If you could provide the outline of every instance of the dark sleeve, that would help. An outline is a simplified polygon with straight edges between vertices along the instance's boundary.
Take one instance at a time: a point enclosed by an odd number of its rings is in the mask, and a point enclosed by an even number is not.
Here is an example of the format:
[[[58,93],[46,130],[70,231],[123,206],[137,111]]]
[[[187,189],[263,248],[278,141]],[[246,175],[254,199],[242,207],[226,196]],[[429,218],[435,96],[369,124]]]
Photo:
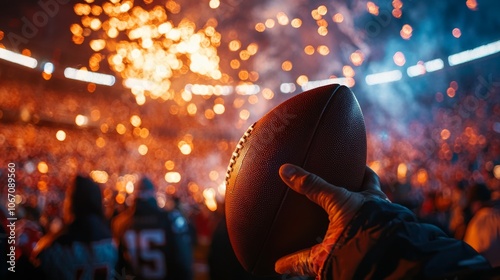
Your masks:
[[[414,215],[407,208],[381,200],[373,200],[365,203],[353,219],[342,235],[326,261],[322,271],[322,279],[466,279],[484,279],[477,275],[488,275],[492,271],[488,262],[472,248],[462,241],[447,237],[439,228],[428,224],[419,223]]]

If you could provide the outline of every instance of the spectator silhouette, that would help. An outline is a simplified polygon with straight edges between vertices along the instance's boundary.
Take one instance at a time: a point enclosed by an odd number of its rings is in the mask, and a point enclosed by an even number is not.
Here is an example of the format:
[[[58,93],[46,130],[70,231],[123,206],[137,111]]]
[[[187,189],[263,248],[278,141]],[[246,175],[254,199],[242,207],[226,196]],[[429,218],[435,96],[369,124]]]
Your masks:
[[[493,267],[500,267],[500,200],[491,200],[491,193],[487,186],[483,184],[477,184],[472,186],[469,192],[469,204],[470,210],[473,215],[467,227],[464,240],[467,243],[486,258],[490,262]]]
[[[187,222],[183,215],[178,210],[174,209],[168,212],[158,207],[155,197],[155,187],[148,178],[142,178],[136,188],[136,196],[134,205],[117,216],[112,223],[114,237],[119,246],[119,261],[117,271],[124,271],[128,274],[133,275],[134,279],[164,279],[189,280],[193,278],[192,266],[193,262],[193,256],[191,239]]]
[[[39,266],[42,273],[41,278],[52,279],[113,279],[115,266],[117,261],[117,250],[112,240],[111,232],[104,219],[101,190],[97,184],[89,178],[77,176],[73,184],[68,187],[64,203],[63,215],[64,225],[60,231],[54,234],[50,233],[41,238],[33,252],[33,261]]]

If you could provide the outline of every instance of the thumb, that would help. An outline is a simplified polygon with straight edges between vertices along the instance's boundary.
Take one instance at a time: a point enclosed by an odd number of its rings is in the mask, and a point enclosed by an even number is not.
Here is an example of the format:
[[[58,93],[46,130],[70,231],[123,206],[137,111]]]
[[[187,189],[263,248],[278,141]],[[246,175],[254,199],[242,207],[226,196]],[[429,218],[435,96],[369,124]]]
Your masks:
[[[313,265],[312,267],[310,255],[311,253],[311,248],[305,249],[291,254],[286,256],[282,257],[276,261],[275,266],[275,271],[280,274],[301,275],[316,276],[316,274],[313,270]]]
[[[301,168],[295,165],[289,164],[284,164],[280,167],[279,172],[280,176],[285,183],[291,188],[297,192],[304,195],[309,199],[323,208],[328,214],[334,208],[335,204],[344,202],[349,199],[350,193],[347,189],[335,186],[327,182],[320,177]]]

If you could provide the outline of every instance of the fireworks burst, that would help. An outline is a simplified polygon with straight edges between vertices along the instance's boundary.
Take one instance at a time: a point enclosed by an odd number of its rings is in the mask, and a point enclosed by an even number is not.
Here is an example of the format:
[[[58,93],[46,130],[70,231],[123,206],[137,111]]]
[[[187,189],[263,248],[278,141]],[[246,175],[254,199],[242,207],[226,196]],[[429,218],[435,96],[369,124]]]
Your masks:
[[[176,90],[171,82],[174,77],[205,78],[222,83],[227,80],[218,68],[220,59],[217,53],[217,48],[221,43],[221,34],[216,31],[217,21],[211,17],[202,28],[197,28],[196,23],[186,17],[181,19],[177,25],[171,17],[180,12],[181,6],[177,2],[169,0],[163,5],[156,5],[151,8],[146,9],[130,0],[112,0],[105,2],[101,5],[93,4],[93,0],[86,0],[85,3],[79,3],[74,6],[74,12],[81,17],[81,24],[74,24],[69,28],[73,34],[73,43],[82,44],[87,36],[92,38],[89,43],[94,53],[89,60],[89,68],[94,71],[98,70],[101,62],[106,59],[111,69],[120,75],[126,87],[130,88],[138,103],[142,103],[148,95],[154,99],[161,97],[166,100],[173,99]],[[144,5],[151,5],[152,1],[144,0]]]

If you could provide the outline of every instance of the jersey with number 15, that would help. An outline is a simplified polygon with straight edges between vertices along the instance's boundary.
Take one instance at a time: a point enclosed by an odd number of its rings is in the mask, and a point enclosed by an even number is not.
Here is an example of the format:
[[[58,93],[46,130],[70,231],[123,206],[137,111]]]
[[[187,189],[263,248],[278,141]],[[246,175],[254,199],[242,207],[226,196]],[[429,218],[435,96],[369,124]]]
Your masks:
[[[119,260],[116,271],[123,271],[137,279],[164,279],[189,280],[193,279],[192,266],[192,247],[187,222],[178,210],[168,211],[158,208],[154,200],[137,200],[136,205],[117,216],[113,222],[113,234],[119,245]]]

